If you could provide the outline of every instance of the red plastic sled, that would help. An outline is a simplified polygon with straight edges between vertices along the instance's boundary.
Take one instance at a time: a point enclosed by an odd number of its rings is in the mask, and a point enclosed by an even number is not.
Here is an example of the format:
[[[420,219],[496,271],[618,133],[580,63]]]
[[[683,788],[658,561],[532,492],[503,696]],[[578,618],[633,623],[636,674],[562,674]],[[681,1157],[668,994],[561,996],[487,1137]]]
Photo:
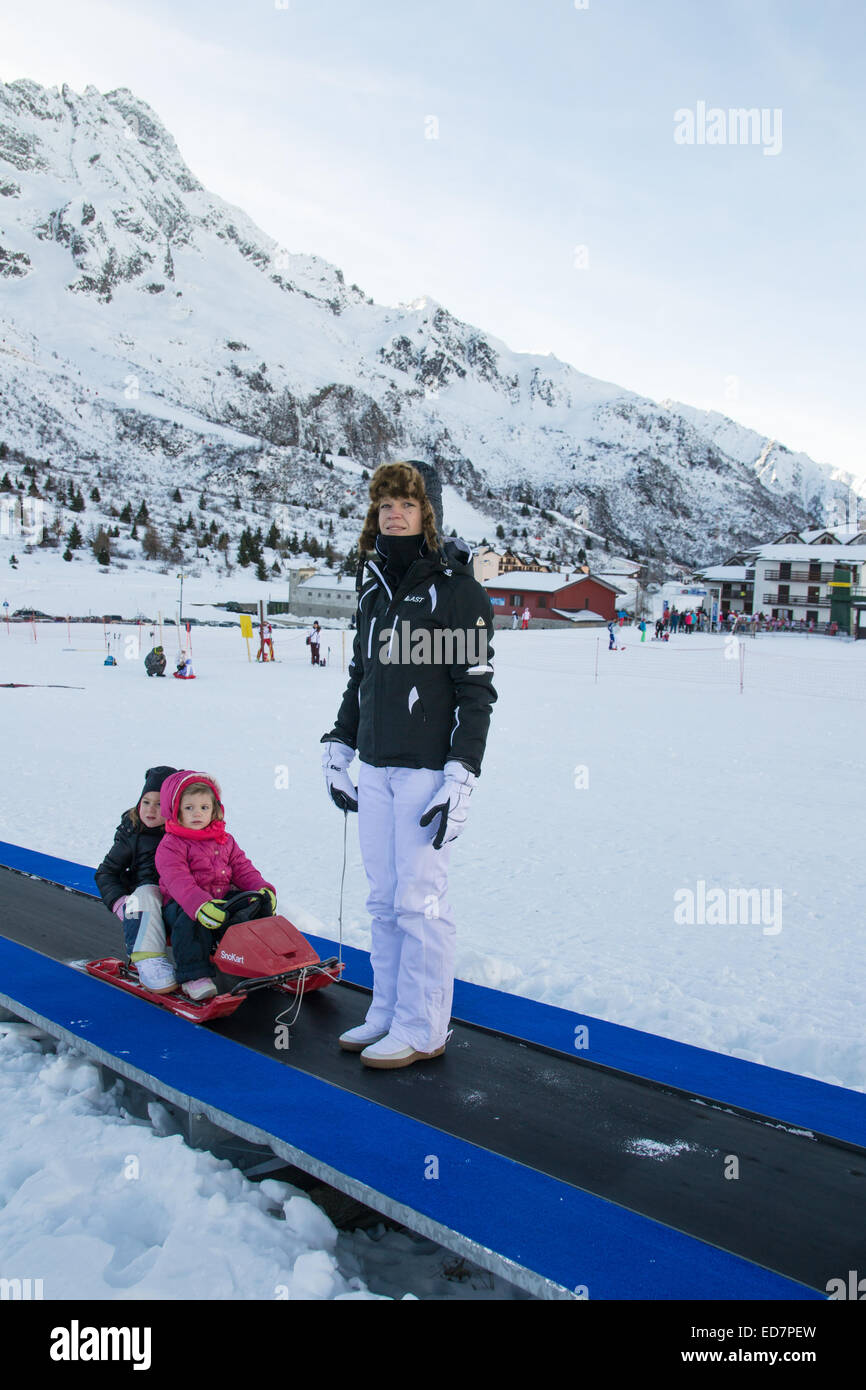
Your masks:
[[[85,963],[87,973],[148,1000],[188,1020],[201,1023],[232,1014],[248,994],[258,989],[269,988],[293,995],[305,994],[339,980],[345,965],[334,957],[322,962],[313,947],[289,920],[279,915],[229,925],[211,959],[222,973],[240,977],[239,983],[229,991],[199,1002],[188,999],[180,989],[169,994],[157,993],[142,986],[134,967],[117,958],[105,958]]]
[[[169,994],[157,993],[143,986],[134,967],[128,967],[123,960],[115,958],[104,958],[86,963],[84,967],[88,974],[141,997],[197,1024],[234,1013],[243,1001],[244,995],[229,993],[215,996],[205,1001],[197,1002],[190,999],[179,989]]]
[[[242,977],[246,984],[234,987],[241,993],[248,993],[255,988],[270,986],[292,994],[307,993],[338,980],[344,966],[334,957],[322,963],[314,948],[288,919],[279,915],[233,924],[226,930],[213,957],[214,964],[224,973]]]

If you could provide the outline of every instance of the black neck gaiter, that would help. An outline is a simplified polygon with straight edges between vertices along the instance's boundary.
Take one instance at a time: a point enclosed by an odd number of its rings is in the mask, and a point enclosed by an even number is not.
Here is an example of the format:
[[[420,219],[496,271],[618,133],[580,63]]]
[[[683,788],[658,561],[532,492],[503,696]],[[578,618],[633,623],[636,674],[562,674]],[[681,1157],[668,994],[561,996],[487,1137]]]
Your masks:
[[[402,536],[385,535],[380,533],[376,539],[376,550],[385,562],[385,575],[396,584],[399,584],[414,561],[427,551],[426,541],[423,535]]]

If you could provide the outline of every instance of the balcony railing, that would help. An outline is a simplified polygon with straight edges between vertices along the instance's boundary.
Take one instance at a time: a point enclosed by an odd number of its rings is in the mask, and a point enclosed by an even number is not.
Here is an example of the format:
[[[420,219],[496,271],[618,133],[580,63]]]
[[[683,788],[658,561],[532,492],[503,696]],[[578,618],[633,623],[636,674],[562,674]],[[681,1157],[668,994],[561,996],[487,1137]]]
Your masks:
[[[829,596],[818,598],[811,598],[801,595],[795,595],[781,596],[777,593],[764,593],[762,601],[763,605],[773,607],[795,608],[800,607],[817,609],[822,607],[829,608],[831,601]]]
[[[822,566],[819,573],[811,572],[808,567],[792,567],[788,575],[782,575],[778,567],[764,569],[763,577],[765,582],[818,583],[827,583],[833,579],[833,566]]]

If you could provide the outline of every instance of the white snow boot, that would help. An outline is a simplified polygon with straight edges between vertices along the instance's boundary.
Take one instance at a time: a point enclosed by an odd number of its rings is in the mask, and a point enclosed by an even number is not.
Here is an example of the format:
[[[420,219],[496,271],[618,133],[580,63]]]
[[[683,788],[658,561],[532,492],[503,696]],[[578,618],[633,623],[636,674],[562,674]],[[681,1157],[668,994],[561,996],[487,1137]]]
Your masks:
[[[146,957],[135,962],[140,982],[145,988],[158,993],[169,993],[178,989],[173,968],[165,956]]]
[[[385,1069],[394,1069],[408,1066],[418,1061],[425,1061],[442,1055],[445,1050],[445,1044],[430,1053],[421,1052],[388,1034],[378,1042],[366,1047],[361,1054],[361,1062],[370,1067]]]
[[[361,1052],[370,1045],[379,1041],[387,1036],[387,1030],[370,1025],[365,1022],[343,1033],[339,1038],[339,1044],[342,1049],[353,1052]]]

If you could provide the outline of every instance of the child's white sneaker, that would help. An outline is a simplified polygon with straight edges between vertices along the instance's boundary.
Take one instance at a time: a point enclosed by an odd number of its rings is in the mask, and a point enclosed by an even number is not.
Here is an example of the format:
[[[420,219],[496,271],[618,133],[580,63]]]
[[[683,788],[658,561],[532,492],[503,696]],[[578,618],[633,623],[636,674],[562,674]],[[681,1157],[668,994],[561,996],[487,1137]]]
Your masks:
[[[150,991],[160,993],[168,993],[177,990],[177,983],[173,968],[165,956],[160,956],[142,959],[136,962],[140,983]]]
[[[217,987],[214,981],[208,977],[203,977],[195,980],[184,982],[182,986],[183,993],[193,1001],[198,1002],[211,998],[217,994]]]

